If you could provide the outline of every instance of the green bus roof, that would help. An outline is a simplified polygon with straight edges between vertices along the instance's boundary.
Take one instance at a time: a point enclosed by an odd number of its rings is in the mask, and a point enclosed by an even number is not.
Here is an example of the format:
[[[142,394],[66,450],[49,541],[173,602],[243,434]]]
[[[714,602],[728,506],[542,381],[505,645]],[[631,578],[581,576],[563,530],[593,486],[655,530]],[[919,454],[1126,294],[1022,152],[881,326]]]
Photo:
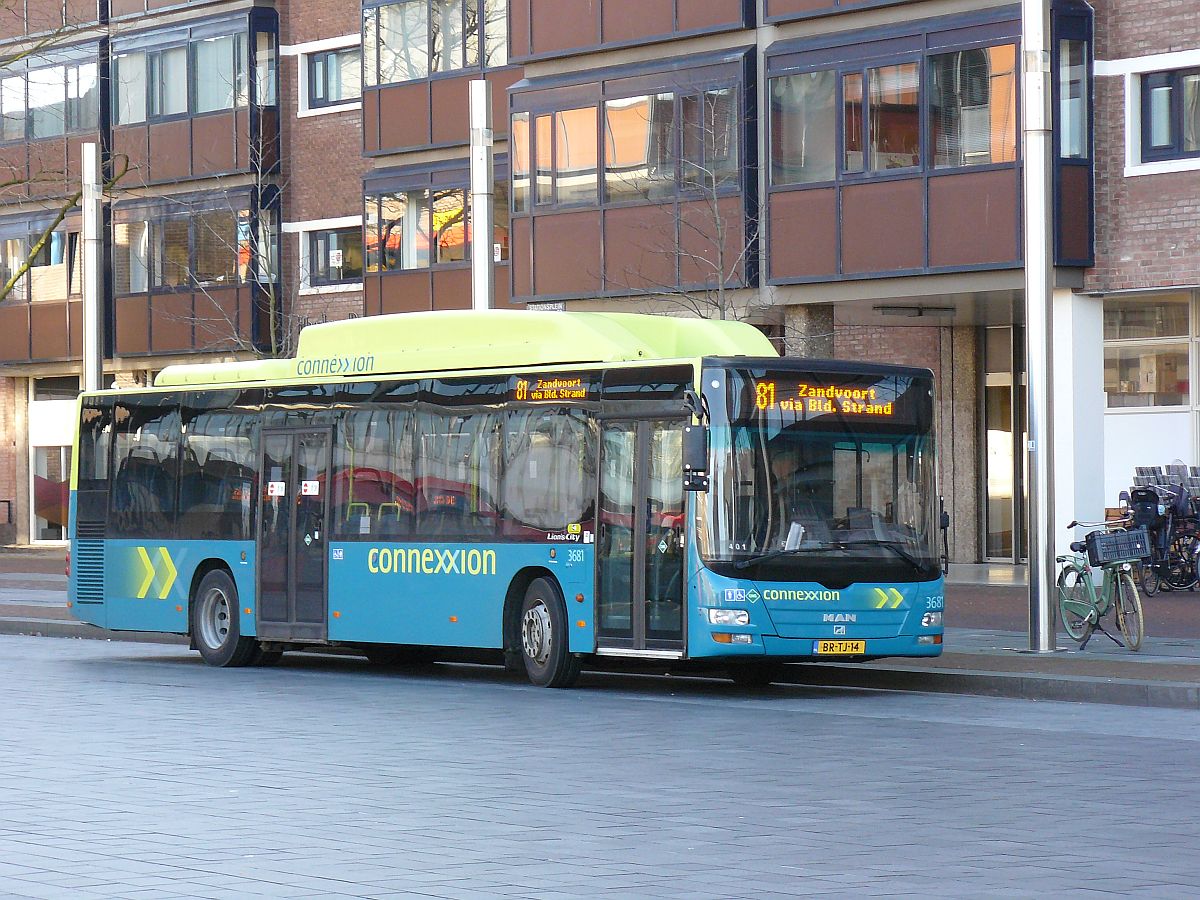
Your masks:
[[[168,366],[156,376],[155,386],[205,385],[315,379],[548,365],[610,363],[719,356],[775,357],[779,355],[761,331],[746,323],[623,313],[581,312],[530,312],[515,310],[429,312],[376,316],[309,326],[301,331],[295,358],[223,363]]]

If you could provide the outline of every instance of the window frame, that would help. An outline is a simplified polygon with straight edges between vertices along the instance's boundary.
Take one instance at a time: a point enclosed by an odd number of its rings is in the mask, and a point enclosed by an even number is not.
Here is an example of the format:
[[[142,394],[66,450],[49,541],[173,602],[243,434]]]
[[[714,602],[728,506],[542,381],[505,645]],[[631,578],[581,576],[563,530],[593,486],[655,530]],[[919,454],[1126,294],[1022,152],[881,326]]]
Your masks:
[[[300,54],[299,67],[303,74],[303,89],[300,95],[300,112],[319,113],[335,112],[357,108],[361,105],[363,67],[364,63],[361,44],[347,44],[342,46],[318,49]],[[357,68],[359,75],[359,84],[358,93],[349,98],[344,97],[336,100],[320,99],[315,96],[314,66],[318,57],[335,58],[348,53],[354,53],[357,57]],[[325,71],[329,71],[327,62]]]
[[[463,65],[459,67],[437,71],[432,69],[435,30],[433,26],[435,6],[440,0],[374,0],[363,4],[360,26],[360,53],[362,61],[361,91],[440,78],[459,76],[467,72],[499,69],[509,65],[508,0],[462,0],[459,48]],[[381,81],[379,66],[382,44],[378,22],[380,9],[389,6],[403,7],[406,2],[423,2],[425,6],[426,41],[424,74],[398,80]],[[490,65],[486,59],[488,7],[500,1],[505,5],[504,15],[497,17],[497,22],[502,23],[504,60]],[[474,7],[477,24],[474,33],[474,60],[468,27],[468,11]],[[367,47],[368,34],[374,37],[374,48]],[[374,71],[368,71],[368,61],[374,61]],[[375,22],[368,28],[368,21],[371,17]]]
[[[1106,368],[1108,350],[1119,352],[1126,350],[1156,352],[1172,348],[1183,347],[1188,389],[1182,396],[1181,402],[1176,404],[1122,405],[1110,405],[1106,384],[1101,386],[1105,396],[1104,414],[1127,415],[1141,413],[1189,413],[1196,409],[1195,388],[1193,382],[1193,370],[1198,360],[1196,352],[1195,297],[1192,291],[1173,292],[1167,291],[1140,293],[1136,296],[1114,295],[1105,298],[1105,304],[1124,300],[1153,301],[1158,297],[1170,297],[1176,294],[1183,305],[1186,321],[1180,333],[1135,337],[1102,338],[1102,368]],[[1150,393],[1157,394],[1166,392],[1156,391]],[[1118,392],[1121,397],[1128,395]]]
[[[1150,163],[1174,160],[1190,160],[1200,158],[1200,134],[1197,135],[1197,149],[1185,150],[1183,146],[1184,141],[1185,121],[1183,107],[1183,78],[1194,75],[1198,80],[1197,93],[1200,97],[1200,66],[1191,66],[1141,73],[1139,79],[1139,119],[1139,132],[1141,145],[1140,162]],[[1155,86],[1169,87],[1171,91],[1169,114],[1169,122],[1171,129],[1171,142],[1159,148],[1153,146],[1150,139],[1152,127],[1151,94]]]
[[[257,202],[248,194],[234,194],[222,201],[210,199],[183,209],[177,204],[166,207],[138,210],[136,203],[123,210],[118,208],[111,226],[114,258],[121,250],[116,240],[115,229],[120,226],[146,224],[145,290],[119,290],[114,278],[114,297],[141,296],[233,289],[241,290],[265,287],[279,281],[279,273],[269,271],[271,262],[261,259],[262,234],[255,235],[255,230],[271,224],[270,219],[277,216],[277,199],[265,195]],[[196,266],[199,229],[206,216],[214,213],[232,216],[234,223],[234,246],[230,249],[232,278],[226,281],[202,281],[197,278]],[[187,277],[179,285],[161,284],[165,267],[164,230],[170,222],[187,221],[188,235]],[[268,253],[278,260],[278,229],[264,236],[269,240]],[[250,235],[249,258],[243,265],[241,247],[246,233]]]
[[[302,256],[304,263],[301,278],[302,287],[308,289],[335,288],[344,290],[361,287],[366,271],[365,232],[363,224],[360,220],[357,224],[316,228],[302,232],[301,237],[304,243]],[[312,263],[316,256],[316,243],[321,236],[347,232],[358,231],[359,244],[362,254],[362,272],[355,276],[333,279],[317,277],[317,267]]]
[[[882,181],[894,178],[929,177],[1019,167],[1023,158],[1022,134],[1018,122],[1015,126],[1015,158],[1011,161],[955,165],[935,165],[936,150],[930,138],[931,95],[928,72],[931,60],[935,57],[966,50],[989,50],[995,47],[1015,45],[1018,63],[1020,58],[1019,39],[1008,35],[989,34],[977,40],[930,43],[918,50],[903,50],[875,56],[842,56],[834,59],[823,53],[814,53],[812,61],[791,65],[769,66],[766,78],[768,100],[775,78],[830,71],[835,79],[834,93],[836,136],[834,178],[822,181],[777,183],[771,175],[775,162],[775,125],[768,114],[764,164],[768,171],[768,191],[802,190],[839,184]],[[917,102],[919,145],[916,165],[872,170],[870,166],[870,71],[905,64],[917,65],[918,89]],[[847,170],[845,164],[846,143],[844,78],[849,75],[857,75],[861,78],[863,94],[860,140],[862,144],[863,166],[862,170]],[[1014,76],[1017,108],[1020,108],[1022,86],[1018,71]],[[793,53],[780,53],[781,58]]]
[[[727,76],[682,84],[665,79],[661,85],[605,94],[588,103],[566,98],[554,104],[541,104],[515,109],[508,114],[511,135],[513,119],[527,117],[528,185],[525,208],[518,211],[515,206],[516,186],[513,180],[514,166],[509,176],[510,218],[567,210],[622,207],[691,202],[711,196],[712,190],[706,186],[686,183],[682,115],[684,102],[698,98],[702,107],[708,95],[728,90],[733,93],[732,140],[737,158],[735,177],[718,185],[715,190],[716,197],[738,196],[745,190],[747,123],[745,112],[745,82],[741,77]],[[606,110],[608,103],[661,94],[672,94],[673,114],[670,142],[674,172],[671,189],[652,199],[642,198],[613,199],[609,197],[606,175],[608,167],[608,124]],[[596,200],[563,202],[558,197],[557,139],[559,114],[583,108],[593,108],[596,119]],[[550,134],[551,148],[550,162],[551,198],[549,202],[538,202],[538,148],[537,119],[551,116]],[[702,169],[707,155],[708,141],[701,141]]]

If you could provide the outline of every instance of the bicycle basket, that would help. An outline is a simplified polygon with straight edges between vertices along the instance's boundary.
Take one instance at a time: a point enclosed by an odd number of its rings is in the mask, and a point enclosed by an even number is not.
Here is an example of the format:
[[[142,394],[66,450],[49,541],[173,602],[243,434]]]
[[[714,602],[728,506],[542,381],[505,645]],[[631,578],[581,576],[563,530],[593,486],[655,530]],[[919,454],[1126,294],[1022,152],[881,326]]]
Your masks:
[[[1130,562],[1149,558],[1151,554],[1149,537],[1145,526],[1128,530],[1090,532],[1086,537],[1086,546],[1089,563],[1095,567],[1120,562]]]

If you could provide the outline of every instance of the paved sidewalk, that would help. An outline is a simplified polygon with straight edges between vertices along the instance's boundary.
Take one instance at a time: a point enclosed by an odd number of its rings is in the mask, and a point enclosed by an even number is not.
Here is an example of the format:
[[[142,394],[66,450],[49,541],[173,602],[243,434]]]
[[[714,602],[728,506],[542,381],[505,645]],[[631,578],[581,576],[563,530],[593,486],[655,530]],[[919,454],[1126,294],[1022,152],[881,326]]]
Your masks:
[[[941,693],[976,694],[1038,700],[1068,700],[1128,705],[1200,709],[1200,637],[1155,637],[1168,629],[1153,627],[1152,605],[1166,603],[1161,596],[1148,600],[1148,636],[1138,654],[1120,648],[1098,633],[1081,653],[1062,633],[1058,636],[1060,652],[1044,655],[1019,652],[1028,645],[1026,635],[1010,628],[960,627],[971,622],[1018,621],[1025,591],[981,572],[976,578],[948,585],[948,615],[961,626],[947,628],[945,652],[937,659],[890,659],[862,664],[813,664],[788,667],[787,680],[791,683]],[[183,637],[148,633],[109,632],[76,622],[66,607],[67,580],[62,567],[62,552],[0,550],[0,634],[26,634],[57,637],[185,644]],[[955,610],[980,607],[1003,608],[1002,615],[955,614]],[[1200,611],[1200,597],[1192,595],[1170,600]],[[1180,630],[1195,635],[1196,631],[1182,628],[1187,622],[1180,616]]]

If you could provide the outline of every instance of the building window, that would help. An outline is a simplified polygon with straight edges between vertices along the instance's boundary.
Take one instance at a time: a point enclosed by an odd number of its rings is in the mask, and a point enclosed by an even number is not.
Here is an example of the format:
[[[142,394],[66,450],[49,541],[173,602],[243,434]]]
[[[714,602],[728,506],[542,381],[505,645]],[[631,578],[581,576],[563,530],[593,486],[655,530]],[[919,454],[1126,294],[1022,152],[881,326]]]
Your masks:
[[[903,63],[868,70],[869,100],[867,116],[867,125],[870,171],[877,171],[917,167],[920,163],[919,69],[916,63]]]
[[[239,209],[235,206],[196,211],[188,215],[118,221],[113,226],[113,273],[115,294],[120,295],[159,290],[190,289],[215,289],[245,284],[257,275],[259,281],[274,281],[277,268],[277,241],[273,209],[265,208],[258,211],[258,234],[252,231],[252,217],[249,209]]]
[[[771,116],[771,178],[773,184],[793,184],[829,181],[835,177],[836,146],[836,77],[834,71],[819,71],[772,78],[770,90]]]
[[[390,191],[366,195],[363,235],[365,250],[366,272],[401,271],[446,266],[460,266],[470,259],[472,240],[468,189],[461,186],[440,187]],[[494,187],[493,204],[493,232],[491,244],[483,243],[483,253],[490,253],[493,262],[508,261],[510,220],[507,175],[501,172]]]
[[[158,118],[186,114],[188,109],[187,64],[188,55],[186,45],[149,53],[146,60],[148,97],[147,110],[149,118]]]
[[[361,95],[361,50],[354,47],[309,54],[306,58],[308,85],[307,105],[311,109],[357,102]]]
[[[1014,43],[927,55],[922,61],[903,61],[866,69],[853,64],[842,69],[776,75],[770,79],[771,120],[770,168],[773,185],[807,184],[833,180],[839,175],[834,166],[839,136],[841,141],[840,174],[854,176],[880,174],[900,170],[941,169],[1016,162],[1017,156],[1017,55]],[[928,151],[923,148],[923,129],[928,136]]]
[[[1110,298],[1104,301],[1104,384],[1108,408],[1187,406],[1190,402],[1189,343],[1189,294],[1172,294],[1155,297]]]
[[[609,201],[646,200],[670,199],[675,194],[677,153],[677,134],[675,116],[675,95],[671,93],[657,93],[606,101],[604,111],[605,192]]]
[[[99,84],[98,67],[95,61],[36,68],[25,74],[6,77],[0,82],[0,114],[3,118],[0,137],[4,141],[34,140],[59,136],[68,133],[98,130],[99,124]]]
[[[352,282],[361,282],[363,275],[363,232],[361,227],[347,228],[309,232],[308,237],[308,283],[313,286],[341,284]]]
[[[245,35],[227,35],[219,37],[207,38],[192,42],[193,63],[192,67],[194,107],[192,111],[197,114],[232,109],[246,106],[248,102],[245,39]]]
[[[929,123],[933,167],[937,168],[970,166],[1015,161],[1017,109],[1016,96],[1016,50],[1014,44],[988,48],[965,50],[931,56],[928,61]]]
[[[1090,110],[1088,92],[1088,42],[1081,40],[1059,40],[1059,73],[1060,159],[1089,159],[1089,146]]]
[[[367,254],[367,270],[373,272],[427,268],[430,263],[430,236],[429,191],[425,189],[389,193],[367,198],[365,243]]]
[[[1200,69],[1152,73],[1142,76],[1142,161],[1185,158],[1200,156]]]
[[[682,96],[680,102],[681,158],[681,185],[686,190],[711,190],[737,186],[739,172],[737,94],[732,86],[704,91],[698,94]]]
[[[246,108],[251,101],[251,75],[255,102],[259,107],[276,104],[277,83],[276,35],[270,31],[256,31],[252,37],[244,30],[228,34],[199,37],[188,40],[181,35],[177,44],[149,50],[124,50],[114,47],[112,70],[112,97],[114,124],[127,125],[176,116],[195,115]],[[253,74],[250,67],[249,47],[252,40],[254,49]]]
[[[483,49],[482,67],[504,66],[507,62],[507,0],[404,0],[364,8],[362,55],[367,86],[390,84],[425,78],[432,75],[479,67],[481,41]]]
[[[46,236],[39,251],[31,257],[29,273],[30,283],[30,297],[34,302],[66,299],[69,295],[72,277],[71,267],[79,267],[78,242],[74,235],[56,231]],[[42,239],[42,235],[33,235],[30,239],[31,249]]]

